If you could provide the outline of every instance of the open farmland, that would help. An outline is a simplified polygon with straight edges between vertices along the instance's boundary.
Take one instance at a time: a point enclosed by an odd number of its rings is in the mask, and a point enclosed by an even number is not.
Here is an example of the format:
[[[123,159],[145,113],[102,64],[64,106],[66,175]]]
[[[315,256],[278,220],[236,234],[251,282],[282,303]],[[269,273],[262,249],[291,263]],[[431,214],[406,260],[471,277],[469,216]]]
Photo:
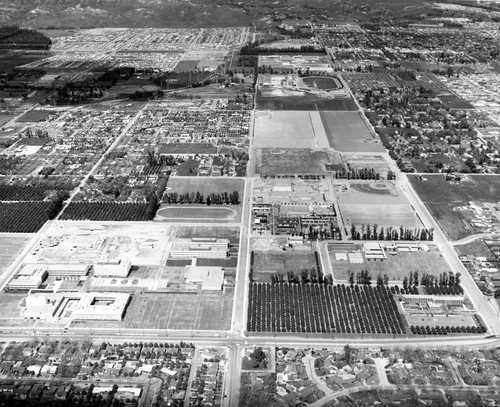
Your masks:
[[[352,98],[345,97],[339,98],[330,98],[309,92],[288,91],[289,95],[284,95],[284,92],[280,91],[279,94],[269,92],[259,87],[257,92],[256,105],[259,110],[312,111],[357,111],[358,107]]]
[[[148,204],[142,203],[126,203],[104,202],[71,202],[61,216],[61,220],[80,220],[103,221],[145,221],[153,219],[148,214]]]
[[[328,171],[337,170],[343,170],[344,168],[339,154],[332,152],[319,151],[307,149],[289,149],[284,148],[280,149],[256,149],[256,172],[261,175],[266,176],[299,174],[318,175],[325,174],[327,171],[325,166],[329,164]]]
[[[254,146],[258,148],[280,148],[285,146],[288,148],[328,148],[329,144],[319,112],[283,111],[265,111],[256,113],[256,120],[254,134]]]
[[[367,334],[404,334],[404,329],[401,317],[398,312],[396,303],[389,289],[383,286],[353,286],[318,284],[296,284],[282,283],[278,284],[262,283],[251,283],[249,294],[248,319],[247,329],[251,332],[304,333]]]
[[[357,274],[363,270],[367,270],[371,276],[374,282],[378,276],[388,275],[390,281],[400,281],[409,276],[410,271],[418,271],[421,275],[428,274],[437,276],[444,272],[451,272],[450,268],[437,247],[433,245],[428,245],[430,251],[406,252],[399,252],[395,254],[388,255],[384,261],[367,261],[363,254],[361,258],[361,262],[350,258],[349,253],[363,252],[361,244],[328,244],[329,259],[335,280],[343,280],[347,281],[349,277],[349,273]]]
[[[132,328],[145,328],[191,330],[226,330],[230,328],[232,305],[232,295],[208,296],[189,294],[158,294],[153,295],[143,294],[134,296],[129,306],[124,319],[125,326]]]
[[[377,137],[371,133],[359,112],[323,112],[320,113],[329,143],[331,147],[338,151],[343,152],[353,151],[354,152],[386,152],[384,148]]]
[[[500,200],[500,176],[490,175],[467,175],[467,179],[459,182],[452,182],[446,181],[443,175],[426,175],[426,181],[420,181],[418,177],[410,174],[408,178],[420,198],[425,204],[451,240],[457,240],[476,233],[475,229],[470,226],[462,212],[454,210],[455,207],[463,205],[471,201],[488,202],[495,203]]]
[[[422,226],[416,214],[413,210],[409,202],[400,191],[396,189],[395,185],[389,182],[351,182],[349,187],[346,192],[339,192],[342,190],[338,188],[336,190],[340,209],[343,219],[346,224],[353,224],[359,227],[363,224],[375,224],[385,227],[397,227],[401,226],[413,228]]]

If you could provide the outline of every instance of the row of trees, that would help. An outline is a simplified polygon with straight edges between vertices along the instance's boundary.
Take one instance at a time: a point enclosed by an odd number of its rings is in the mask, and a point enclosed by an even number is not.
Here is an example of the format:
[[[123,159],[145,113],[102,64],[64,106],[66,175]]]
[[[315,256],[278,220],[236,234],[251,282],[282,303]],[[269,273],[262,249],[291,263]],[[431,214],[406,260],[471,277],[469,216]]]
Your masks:
[[[433,241],[434,230],[425,228],[406,228],[401,225],[398,230],[397,228],[389,227],[386,229],[382,226],[379,230],[377,224],[372,225],[368,224],[362,224],[359,232],[356,225],[352,223],[350,232],[352,240],[383,240],[392,241],[390,240],[399,241],[397,240],[406,241]]]
[[[48,138],[49,136],[49,134],[47,130],[37,129],[34,131],[30,128],[29,128],[23,133],[24,137],[29,138]]]
[[[163,202],[170,204],[200,204],[213,205],[211,204],[220,205],[226,204],[236,205],[240,203],[239,199],[239,195],[238,191],[234,191],[231,193],[226,192],[218,193],[212,193],[206,196],[205,196],[198,191],[196,192],[191,192],[181,193],[173,192],[164,194],[163,198]]]
[[[365,180],[380,180],[380,173],[373,168],[364,168],[360,169],[353,169],[337,171],[333,172],[336,179],[347,179],[358,180],[356,179]]]

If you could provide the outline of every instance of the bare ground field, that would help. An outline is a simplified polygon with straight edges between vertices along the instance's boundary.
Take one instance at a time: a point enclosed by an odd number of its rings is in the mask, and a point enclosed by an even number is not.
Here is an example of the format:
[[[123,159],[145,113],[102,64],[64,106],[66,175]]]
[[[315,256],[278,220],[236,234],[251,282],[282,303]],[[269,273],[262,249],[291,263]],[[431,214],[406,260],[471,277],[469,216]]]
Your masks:
[[[379,275],[384,276],[386,273],[391,281],[402,281],[404,277],[408,277],[410,272],[418,271],[420,278],[424,273],[438,275],[444,272],[452,271],[442,256],[437,247],[429,244],[429,252],[399,252],[395,255],[387,255],[387,259],[383,261],[368,261],[363,257],[363,263],[356,263],[341,259],[341,256],[337,257],[336,253],[347,253],[346,248],[333,244],[329,245],[330,261],[335,279],[348,281],[349,271],[355,274],[364,270],[368,270],[374,282]],[[363,246],[359,245],[354,245],[356,249],[361,250]]]
[[[281,148],[285,146],[288,148],[330,148],[328,141],[321,119],[320,113],[313,111],[309,112],[301,111],[262,111],[256,113],[254,133],[254,146],[258,148]]]
[[[21,252],[31,238],[31,236],[7,235],[0,235],[0,274],[2,274]]]
[[[325,165],[331,164],[330,168],[340,170],[344,168],[339,154],[334,152],[329,152],[321,150],[277,148],[275,149],[255,149],[256,161],[256,173],[266,176],[301,174],[308,174],[321,175],[327,173]]]

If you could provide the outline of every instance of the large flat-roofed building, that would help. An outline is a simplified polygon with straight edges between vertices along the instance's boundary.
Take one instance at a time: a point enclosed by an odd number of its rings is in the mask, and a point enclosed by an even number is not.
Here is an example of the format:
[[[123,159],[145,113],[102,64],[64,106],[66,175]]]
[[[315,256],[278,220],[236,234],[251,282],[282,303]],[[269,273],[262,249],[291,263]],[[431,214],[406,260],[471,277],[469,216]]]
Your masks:
[[[47,264],[47,271],[50,276],[59,277],[82,277],[87,275],[90,269],[90,265],[84,264],[64,264]]]
[[[387,259],[387,257],[385,251],[383,247],[380,243],[372,242],[366,242],[368,243],[363,243],[363,249],[365,257],[367,261],[374,261],[378,260],[382,261],[386,259]]]
[[[113,320],[118,321],[122,319],[125,313],[130,298],[130,294],[124,293],[108,293],[64,293],[66,294],[54,293],[49,294],[41,293],[31,293],[26,298],[26,308],[24,313],[24,317],[30,319],[55,320]]]
[[[125,278],[129,275],[131,267],[131,262],[128,260],[112,260],[108,261],[99,262],[94,265],[94,277],[121,277]]]
[[[405,303],[412,304],[422,304],[433,303],[447,305],[455,306],[459,306],[463,305],[465,301],[465,297],[462,295],[419,295],[403,294],[402,297]]]
[[[39,288],[42,283],[44,282],[48,275],[46,266],[38,266],[36,267],[25,267],[18,272],[16,276],[9,282],[8,287],[11,290],[17,290],[30,291],[28,290]]]
[[[187,268],[185,276],[186,283],[197,284],[201,284],[202,290],[207,291],[221,291],[223,286],[224,278],[224,270],[219,267],[209,267],[191,266]]]
[[[130,294],[124,293],[85,293],[81,298],[79,302],[75,305],[71,314],[71,319],[76,320],[121,320],[125,313],[126,308],[130,299]]]
[[[176,240],[169,255],[173,258],[186,258],[190,259],[199,257],[204,258],[225,258],[228,256],[229,240],[227,239],[211,238],[192,238],[188,239],[180,239]]]

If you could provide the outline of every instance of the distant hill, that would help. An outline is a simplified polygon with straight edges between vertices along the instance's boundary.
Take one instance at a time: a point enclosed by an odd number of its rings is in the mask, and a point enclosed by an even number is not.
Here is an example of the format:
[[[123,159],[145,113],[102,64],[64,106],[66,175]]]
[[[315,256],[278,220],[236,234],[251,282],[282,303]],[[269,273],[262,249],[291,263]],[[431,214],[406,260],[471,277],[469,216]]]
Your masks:
[[[273,21],[277,22],[290,18],[305,18],[320,21],[326,17],[339,21],[390,21],[394,19],[422,20],[447,13],[435,9],[432,4],[440,2],[464,2],[468,5],[476,5],[473,1],[465,0],[372,0],[0,0],[0,25],[16,25],[33,28],[83,28],[106,27],[213,27],[242,26],[254,23],[258,25]],[[480,7],[494,7],[484,5]]]
[[[0,25],[16,25],[34,28],[56,27],[61,28],[114,27],[208,27],[241,26],[250,24],[250,18],[240,6],[229,4],[218,6],[216,0],[65,0],[0,0]]]

